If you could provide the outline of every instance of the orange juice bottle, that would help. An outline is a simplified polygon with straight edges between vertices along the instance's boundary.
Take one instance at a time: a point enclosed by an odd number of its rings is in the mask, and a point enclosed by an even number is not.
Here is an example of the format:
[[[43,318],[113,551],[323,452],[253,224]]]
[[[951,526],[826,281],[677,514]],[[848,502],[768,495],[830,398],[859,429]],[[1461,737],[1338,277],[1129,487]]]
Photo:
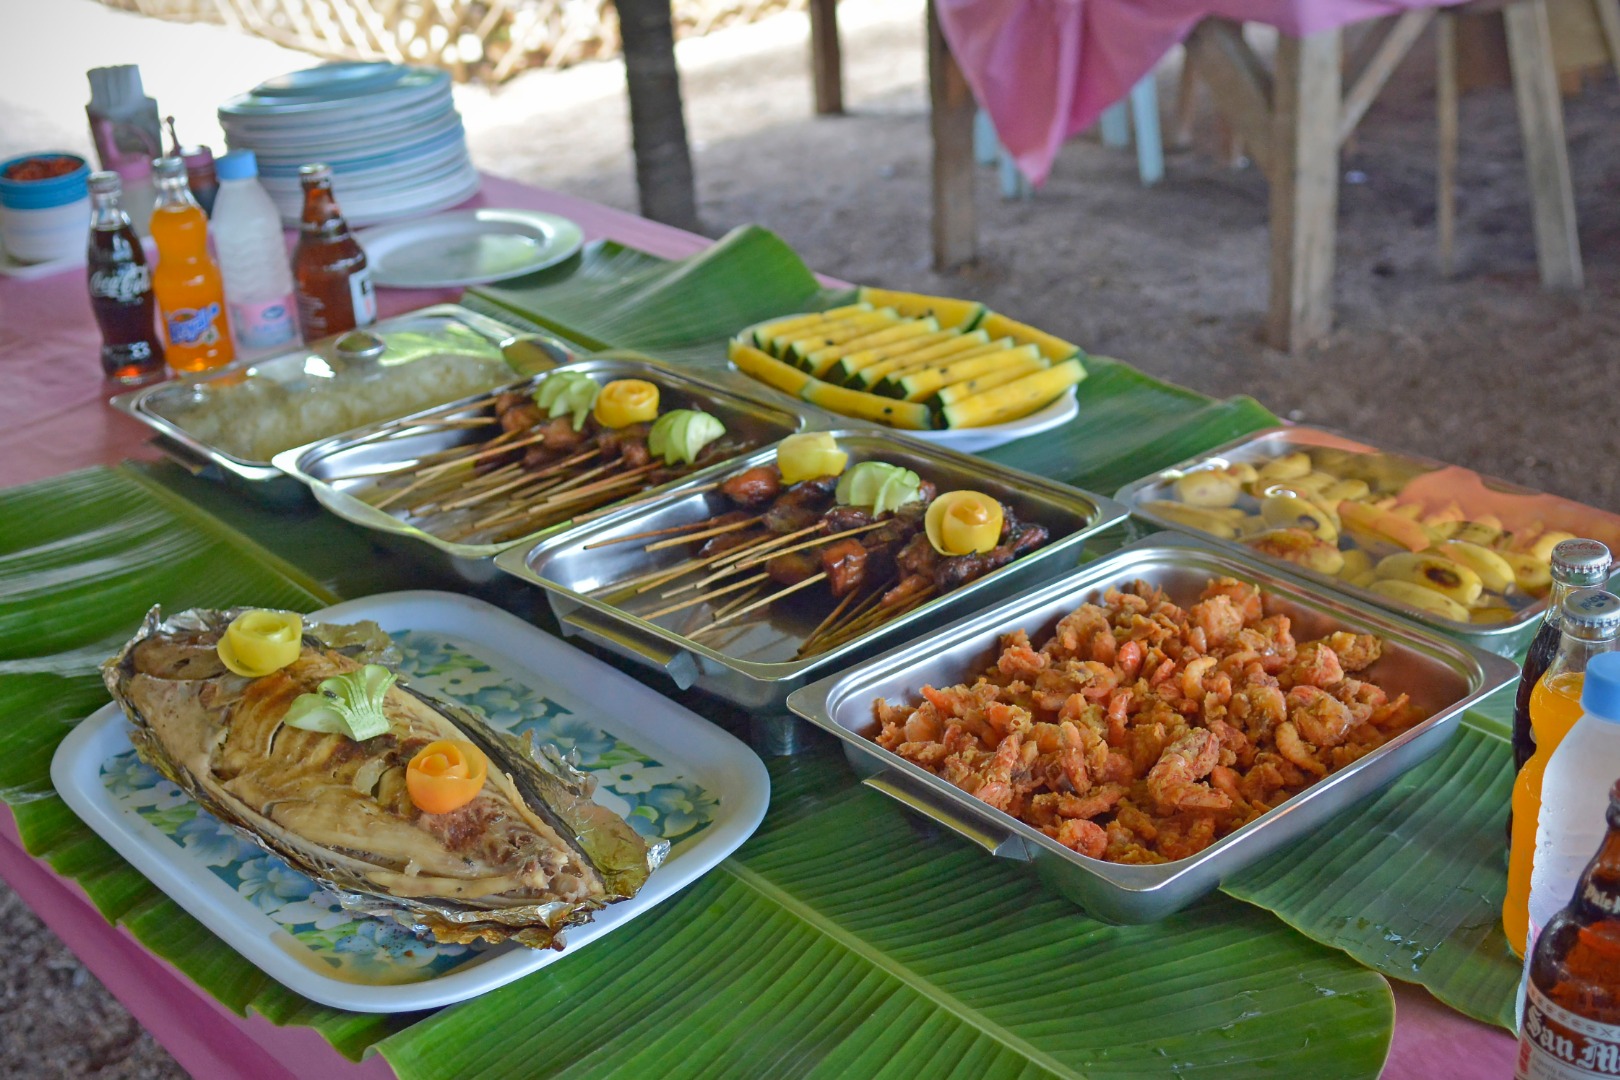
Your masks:
[[[1570,593],[1564,600],[1560,621],[1562,636],[1557,654],[1532,692],[1529,709],[1536,750],[1517,775],[1512,792],[1512,831],[1506,896],[1503,905],[1503,929],[1514,954],[1523,957],[1529,931],[1529,900],[1544,776],[1553,753],[1584,712],[1580,704],[1587,664],[1593,656],[1620,648],[1620,600],[1600,589],[1581,589]]]
[[[148,229],[158,248],[158,263],[151,277],[168,344],[166,355],[169,365],[178,373],[193,373],[223,366],[234,360],[234,350],[228,326],[222,277],[207,248],[207,217],[190,193],[184,162],[171,156],[153,163],[158,196]]]

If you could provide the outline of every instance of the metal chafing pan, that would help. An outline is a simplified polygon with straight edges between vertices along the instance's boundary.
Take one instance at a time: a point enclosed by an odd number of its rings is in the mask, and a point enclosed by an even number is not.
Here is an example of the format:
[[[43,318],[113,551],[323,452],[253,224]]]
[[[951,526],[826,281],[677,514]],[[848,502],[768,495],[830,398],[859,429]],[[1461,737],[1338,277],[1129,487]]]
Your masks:
[[[278,354],[189,377],[151,385],[112,398],[109,404],[155,430],[157,447],[191,471],[268,502],[307,498],[303,485],[291,479],[271,461],[237,453],[199,433],[200,421],[195,410],[235,392],[254,393],[253,386],[284,387],[298,393],[315,392],[326,379],[351,372],[371,377],[395,365],[402,367],[436,353],[487,357],[492,363],[491,388],[574,359],[573,350],[554,338],[523,333],[507,325],[454,304],[441,304],[389,319],[358,332],[336,335]]]
[[[1188,530],[1189,526],[1156,513],[1150,503],[1173,498],[1172,485],[1183,475],[1202,467],[1261,462],[1300,450],[1310,454],[1317,467],[1344,477],[1368,480],[1375,490],[1397,495],[1404,502],[1422,502],[1431,510],[1454,501],[1466,516],[1495,514],[1509,532],[1535,524],[1601,540],[1614,548],[1620,545],[1620,516],[1422,457],[1387,452],[1325,430],[1301,426],[1266,429],[1241,438],[1124,486],[1115,496],[1137,515],[1167,529]],[[1529,597],[1512,590],[1507,598],[1516,609],[1511,619],[1495,623],[1463,623],[1403,605],[1388,597],[1350,584],[1347,580],[1253,552],[1239,541],[1209,537],[1213,543],[1239,550],[1369,604],[1387,608],[1493,652],[1510,657],[1527,644],[1546,607],[1546,597]]]
[[[1161,920],[1219,885],[1226,877],[1328,821],[1441,748],[1452,737],[1466,708],[1515,679],[1518,670],[1510,661],[1447,638],[1378,609],[1274,573],[1264,564],[1194,537],[1160,533],[1091,563],[1035,592],[971,616],[859,666],[796,691],[788,701],[791,710],[840,738],[850,762],[869,784],[999,856],[1030,862],[1050,885],[1095,916],[1118,923]],[[1368,676],[1392,695],[1406,691],[1431,717],[1193,857],[1157,865],[1123,865],[1084,857],[876,744],[873,701],[916,702],[924,685],[943,687],[969,680],[995,660],[1003,634],[1022,628],[1038,646],[1062,617],[1109,588],[1142,579],[1163,589],[1181,606],[1195,602],[1210,579],[1226,575],[1260,585],[1266,595],[1267,612],[1288,614],[1301,641],[1341,629],[1378,634],[1385,651]]]
[[[354,493],[372,486],[372,477],[413,463],[428,453],[489,440],[495,428],[456,429],[423,422],[475,415],[488,412],[487,398],[480,395],[396,421],[377,424],[276,455],[275,467],[307,484],[321,505],[350,522],[406,540],[420,552],[436,553],[444,564],[468,581],[485,582],[496,576],[491,559],[497,553],[567,527],[567,521],[519,537],[488,543],[461,542],[436,533],[448,527],[430,518],[419,525],[401,511],[376,509]],[[660,409],[698,408],[719,418],[732,438],[741,438],[757,446],[771,443],[802,428],[807,414],[798,415],[752,399],[649,358],[600,356],[573,361],[565,366],[602,382],[623,378],[645,379],[660,386]],[[635,501],[675,486],[678,480],[629,495],[620,501]],[[511,389],[529,391],[545,376],[539,376]]]
[[[649,621],[635,614],[670,602],[653,590],[621,609],[599,598],[604,587],[691,557],[684,544],[649,553],[638,543],[602,546],[601,541],[704,519],[731,507],[712,484],[739,470],[775,461],[774,446],[691,478],[651,506],[635,508],[501,554],[497,567],[545,589],[565,635],[583,637],[621,656],[663,671],[681,690],[696,686],[751,710],[781,710],[788,694],[822,672],[842,667],[881,644],[927,629],[953,616],[1066,571],[1076,563],[1088,537],[1125,519],[1125,510],[1111,500],[972,457],[872,429],[843,429],[833,433],[852,465],[875,459],[912,469],[943,491],[962,488],[981,490],[1010,506],[1020,519],[1043,524],[1050,532],[1049,543],[1001,568],[824,653],[796,660],[797,649],[826,613],[824,607],[779,602],[761,610],[766,616],[705,644],[683,635],[680,628],[707,622],[708,603]]]

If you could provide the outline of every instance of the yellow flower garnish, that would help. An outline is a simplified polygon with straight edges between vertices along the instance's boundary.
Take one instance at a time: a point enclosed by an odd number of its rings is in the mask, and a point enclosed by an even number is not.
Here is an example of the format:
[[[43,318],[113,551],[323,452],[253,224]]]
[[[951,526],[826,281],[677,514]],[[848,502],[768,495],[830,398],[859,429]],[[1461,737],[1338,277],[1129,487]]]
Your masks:
[[[925,516],[925,531],[932,546],[943,555],[951,556],[989,552],[999,540],[1003,522],[1003,511],[1000,503],[990,496],[972,490],[959,490],[940,494],[929,506]]]
[[[648,422],[657,418],[659,406],[659,388],[652,383],[637,379],[613,380],[602,387],[597,397],[593,412],[595,419],[604,426],[610,428],[622,428],[638,422]]]
[[[233,673],[246,677],[262,677],[289,665],[298,658],[302,647],[302,618],[298,613],[261,609],[245,611],[232,621],[216,647],[221,660]]]

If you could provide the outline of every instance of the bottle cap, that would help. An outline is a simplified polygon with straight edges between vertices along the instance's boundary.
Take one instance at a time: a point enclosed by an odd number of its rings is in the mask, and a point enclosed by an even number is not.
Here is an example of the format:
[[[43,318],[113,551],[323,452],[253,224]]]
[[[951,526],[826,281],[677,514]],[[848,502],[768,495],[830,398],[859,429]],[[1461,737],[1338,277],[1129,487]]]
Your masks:
[[[1620,653],[1608,652],[1592,657],[1588,663],[1585,675],[1581,704],[1585,713],[1613,722],[1620,723]]]
[[[168,156],[154,159],[152,163],[153,176],[158,179],[184,178],[186,174],[185,164],[180,157]]]
[[[1564,600],[1562,610],[1562,625],[1567,629],[1575,628],[1606,633],[1612,633],[1620,628],[1620,597],[1599,589],[1579,589],[1569,594]]]
[[[1579,587],[1600,586],[1606,582],[1613,562],[1611,554],[1607,546],[1595,540],[1574,538],[1560,542],[1553,549],[1550,562],[1551,574],[1561,582]]]
[[[234,150],[224,155],[215,162],[216,178],[223,180],[252,179],[257,177],[258,173],[256,154],[251,150]]]
[[[87,186],[89,191],[92,195],[103,194],[117,195],[121,193],[122,183],[121,177],[115,172],[108,170],[104,170],[91,173],[87,179]]]
[[[332,175],[331,167],[323,163],[311,163],[299,167],[299,176],[301,183],[307,186],[313,183],[330,180]]]

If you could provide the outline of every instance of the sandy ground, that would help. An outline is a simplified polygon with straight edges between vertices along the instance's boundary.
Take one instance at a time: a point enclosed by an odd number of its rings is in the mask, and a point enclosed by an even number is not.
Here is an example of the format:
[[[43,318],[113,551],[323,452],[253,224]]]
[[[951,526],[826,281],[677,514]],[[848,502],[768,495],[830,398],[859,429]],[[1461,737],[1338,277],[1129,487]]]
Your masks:
[[[1168,179],[1151,191],[1138,186],[1133,156],[1078,139],[1065,150],[1049,185],[1030,202],[1001,202],[990,170],[979,174],[980,260],[946,277],[929,270],[929,167],[920,4],[915,0],[862,0],[844,12],[849,117],[812,119],[803,16],[785,15],[680,47],[704,224],[713,235],[750,221],[776,229],[817,269],[852,280],[976,297],[1099,351],[1214,395],[1251,393],[1280,414],[1480,469],[1620,511],[1620,427],[1600,411],[1614,404],[1620,334],[1620,148],[1612,138],[1620,94],[1610,77],[1567,104],[1567,124],[1589,287],[1574,297],[1540,292],[1511,94],[1485,90],[1464,99],[1458,278],[1444,281],[1435,272],[1432,44],[1423,42],[1370,115],[1344,165],[1338,255],[1338,328],[1322,346],[1294,357],[1257,344],[1266,295],[1266,185],[1253,169],[1230,170],[1200,150],[1170,154]],[[184,137],[222,144],[211,114],[218,101],[309,59],[217,27],[162,24],[104,10],[83,0],[0,0],[0,21],[25,32],[0,35],[0,154],[51,146],[85,151],[83,68],[138,61],[153,94],[178,117]],[[170,1077],[184,1074],[2,885],[0,919],[11,945],[0,958],[0,1077]],[[530,73],[499,90],[458,89],[475,156],[484,169],[635,209],[621,67],[603,62],[561,73]]]

